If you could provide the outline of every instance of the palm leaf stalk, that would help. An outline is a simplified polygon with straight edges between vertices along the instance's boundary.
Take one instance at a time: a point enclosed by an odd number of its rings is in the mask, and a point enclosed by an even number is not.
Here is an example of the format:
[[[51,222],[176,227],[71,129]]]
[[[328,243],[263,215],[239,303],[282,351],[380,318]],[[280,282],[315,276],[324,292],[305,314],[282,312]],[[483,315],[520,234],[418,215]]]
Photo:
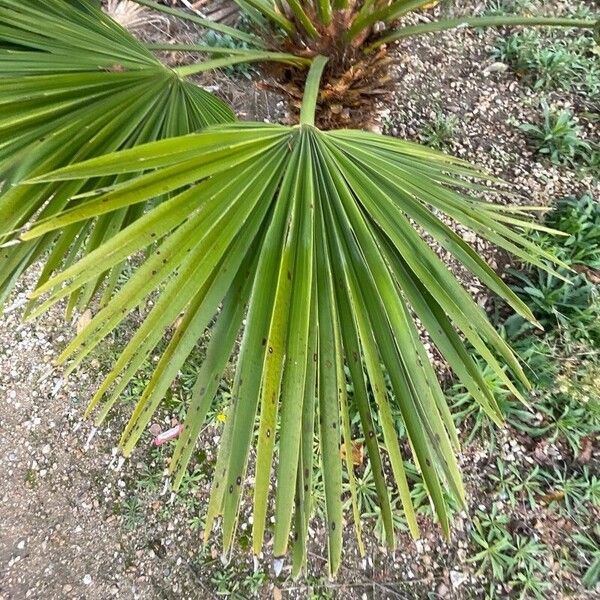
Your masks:
[[[600,29],[600,21],[589,19],[578,19],[570,17],[565,18],[555,17],[515,16],[495,16],[493,17],[467,17],[448,19],[415,25],[401,27],[381,37],[366,47],[366,51],[373,50],[380,46],[403,38],[461,28],[505,27],[514,26],[541,27],[559,27],[591,29],[595,31],[597,36]]]
[[[489,187],[490,176],[459,159],[398,139],[355,130],[321,131],[314,124],[319,83],[327,58],[317,56],[310,67],[299,126],[291,127],[252,122],[215,124],[201,132],[121,149],[40,175],[35,171],[17,188],[27,197],[40,186],[63,186],[73,194],[59,211],[30,216],[31,228],[20,233],[20,247],[142,205],[142,214],[41,284],[32,292],[32,318],[97,281],[97,277],[141,252],[145,257],[124,285],[114,291],[85,328],[69,344],[57,360],[71,372],[134,310],[161,291],[88,406],[101,424],[135,373],[144,365],[168,331],[170,339],[122,435],[120,445],[126,457],[134,450],[175,377],[208,327],[210,340],[170,464],[174,489],[179,486],[229,359],[236,363],[231,400],[216,462],[205,533],[208,540],[217,517],[221,516],[224,553],[232,551],[252,447],[256,450],[253,502],[253,550],[260,553],[267,535],[266,520],[273,505],[272,551],[280,567],[294,535],[294,574],[306,563],[306,540],[311,511],[313,437],[317,435],[325,488],[329,567],[334,574],[340,565],[344,522],[342,483],[345,469],[354,495],[351,437],[364,436],[370,461],[376,468],[377,489],[389,546],[394,548],[395,536],[388,485],[399,495],[412,534],[419,532],[404,470],[407,449],[400,443],[392,418],[392,406],[400,411],[406,427],[410,452],[422,475],[443,532],[448,535],[451,526],[444,493],[464,504],[464,491],[456,459],[459,438],[415,319],[419,319],[449,366],[496,423],[503,418],[464,339],[519,399],[528,383],[516,357],[467,292],[424,239],[429,235],[524,318],[534,321],[531,311],[467,243],[437,216],[443,214],[519,258],[543,267],[556,259],[527,240],[524,230],[542,227],[523,219],[521,210],[477,200],[472,194]],[[360,416],[360,432],[350,429],[348,383],[352,384]],[[99,194],[80,196],[86,181],[106,182]],[[391,392],[384,385],[385,372],[391,380]],[[360,533],[359,513],[354,509],[356,529]],[[382,469],[389,460],[390,474]]]

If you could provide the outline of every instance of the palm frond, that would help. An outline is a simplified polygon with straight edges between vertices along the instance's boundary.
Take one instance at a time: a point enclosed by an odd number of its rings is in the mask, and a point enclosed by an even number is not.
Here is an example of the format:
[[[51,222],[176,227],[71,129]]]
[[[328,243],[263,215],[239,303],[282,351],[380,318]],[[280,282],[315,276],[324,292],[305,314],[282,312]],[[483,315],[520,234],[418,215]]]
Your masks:
[[[46,252],[50,253],[40,280],[44,282],[54,270],[71,262],[80,250],[88,252],[137,219],[144,212],[143,204],[126,207],[19,246],[11,246],[15,229],[22,227],[34,216],[44,218],[62,211],[74,195],[87,193],[99,186],[112,185],[118,180],[113,177],[62,184],[44,184],[24,189],[14,185],[24,179],[105,153],[172,136],[186,134],[209,125],[234,120],[233,113],[225,103],[166,68],[139,42],[87,0],[49,0],[42,2],[22,2],[18,0],[0,0],[0,212],[0,304],[22,272]],[[120,266],[101,274],[72,302],[84,306],[104,278],[115,282]]]
[[[100,423],[127,384],[174,323],[178,324],[123,434],[120,445],[127,456],[134,449],[171,382],[208,326],[212,335],[170,466],[176,488],[180,483],[220,379],[242,331],[233,392],[218,457],[208,511],[207,536],[217,515],[223,515],[224,550],[232,548],[251,448],[257,449],[254,501],[254,551],[261,550],[268,513],[271,471],[275,476],[273,550],[276,558],[286,555],[291,529],[296,533],[294,560],[296,571],[306,558],[304,545],[309,521],[313,434],[318,435],[325,488],[330,568],[335,573],[340,563],[343,524],[342,485],[344,467],[352,476],[351,460],[345,467],[340,446],[351,442],[346,390],[350,378],[370,459],[377,470],[377,488],[389,545],[394,544],[394,529],[387,489],[390,482],[398,490],[413,535],[419,534],[390,407],[398,408],[406,426],[412,455],[421,472],[443,531],[451,527],[443,493],[447,490],[462,503],[464,492],[455,456],[458,442],[452,419],[416,322],[422,323],[442,355],[488,414],[498,422],[503,419],[474,359],[464,346],[464,338],[517,397],[521,397],[517,383],[528,384],[518,361],[475,302],[426,241],[430,236],[526,319],[534,320],[528,308],[466,243],[439,218],[441,213],[498,245],[536,264],[551,258],[519,232],[530,224],[516,216],[507,225],[504,211],[471,196],[476,182],[485,182],[489,176],[464,162],[412,143],[360,131],[321,131],[310,125],[311,111],[307,109],[298,128],[254,123],[223,124],[189,136],[150,143],[63,168],[21,186],[22,191],[43,184],[79,186],[88,179],[117,178],[118,183],[99,196],[81,198],[56,215],[44,216],[21,236],[28,242],[150,201],[161,193],[170,197],[43,284],[32,295],[39,303],[33,315],[94,282],[97,276],[142,250],[147,258],[58,359],[74,368],[151,293],[160,288],[160,295],[91,402]],[[373,422],[380,422],[391,468],[391,482],[381,468],[383,459]],[[385,372],[390,376],[392,392],[385,390]]]
[[[106,4],[106,11],[108,15],[126,29],[130,31],[135,31],[149,25],[165,25],[166,19],[154,15],[146,8],[130,0],[108,0]]]

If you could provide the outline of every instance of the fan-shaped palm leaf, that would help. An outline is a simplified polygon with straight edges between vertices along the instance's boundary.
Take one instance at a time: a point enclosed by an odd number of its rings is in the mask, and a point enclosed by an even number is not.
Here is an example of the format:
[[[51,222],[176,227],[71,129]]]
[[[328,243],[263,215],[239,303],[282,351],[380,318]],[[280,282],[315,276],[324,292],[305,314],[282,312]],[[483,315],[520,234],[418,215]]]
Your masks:
[[[463,488],[455,457],[458,442],[451,417],[416,323],[417,317],[460,380],[494,420],[501,421],[500,412],[462,338],[466,339],[501,380],[520,398],[515,380],[528,384],[516,358],[476,303],[424,239],[429,236],[525,318],[534,320],[529,310],[467,243],[439,218],[443,214],[518,257],[536,264],[551,258],[518,231],[533,226],[509,208],[474,199],[471,194],[490,178],[462,161],[404,141],[360,131],[319,131],[313,126],[318,77],[325,61],[318,57],[311,70],[299,127],[248,123],[219,125],[197,134],[147,144],[74,165],[35,179],[35,185],[69,183],[77,187],[88,178],[128,177],[99,196],[75,201],[59,214],[41,217],[22,239],[31,240],[146,203],[162,193],[171,196],[41,286],[32,295],[40,302],[34,315],[85,286],[139,250],[147,252],[144,262],[59,357],[73,369],[155,289],[161,293],[91,402],[89,411],[98,408],[101,422],[132,377],[175,321],[177,326],[123,434],[120,446],[129,455],[199,337],[210,325],[211,337],[171,463],[176,488],[179,484],[228,359],[242,330],[233,394],[219,452],[208,513],[207,536],[217,515],[223,515],[224,548],[230,549],[235,532],[251,446],[257,451],[254,496],[254,551],[260,551],[264,537],[272,466],[276,464],[274,555],[285,555],[292,527],[296,533],[295,566],[302,564],[309,515],[314,431],[316,426],[323,466],[331,570],[338,569],[342,545],[342,443],[351,444],[344,364],[348,367],[369,456],[372,463],[389,545],[394,543],[393,521],[373,415],[376,411],[394,480],[414,535],[418,533],[390,408],[394,402],[405,422],[412,454],[420,469],[443,530],[450,529],[443,490],[463,501]],[[394,394],[386,392],[384,370],[389,374]],[[260,414],[258,431],[254,431],[255,415]],[[347,466],[353,490],[352,463]]]
[[[90,251],[132,222],[143,212],[143,203],[108,213],[98,219],[83,221],[69,228],[16,247],[10,247],[13,230],[24,225],[33,215],[48,216],[60,212],[73,195],[91,190],[97,185],[109,185],[115,182],[114,176],[102,180],[40,185],[26,189],[12,186],[21,180],[89,158],[142,143],[195,131],[207,125],[234,120],[233,113],[225,103],[179,76],[156,60],[146,48],[87,0],[49,0],[42,2],[23,2],[19,0],[0,0],[0,244],[4,245],[0,253],[0,304],[16,279],[26,268],[47,251],[51,253],[41,277],[42,282],[57,268],[72,261],[80,246]],[[99,274],[78,297],[83,305],[102,279]],[[113,282],[120,269],[117,265],[108,273]]]

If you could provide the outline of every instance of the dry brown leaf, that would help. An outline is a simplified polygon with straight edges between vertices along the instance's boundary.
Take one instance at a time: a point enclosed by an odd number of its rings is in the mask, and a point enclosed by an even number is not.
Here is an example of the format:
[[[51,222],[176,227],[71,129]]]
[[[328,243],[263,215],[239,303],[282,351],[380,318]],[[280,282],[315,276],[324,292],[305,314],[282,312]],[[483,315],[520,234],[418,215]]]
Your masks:
[[[577,457],[576,456],[576,461],[581,464],[587,464],[591,460],[593,449],[593,443],[591,437],[586,437],[582,439],[581,451]]]
[[[76,329],[78,336],[92,320],[92,313],[90,309],[86,309],[79,317],[76,325]]]
[[[553,491],[540,497],[540,500],[547,504],[554,502],[560,501],[564,499],[565,495],[563,491]]]
[[[573,265],[573,268],[576,272],[584,274],[590,282],[596,285],[600,285],[600,271],[592,268],[585,265]]]
[[[354,440],[351,443],[352,464],[356,466],[362,465],[364,458],[364,447],[362,443],[358,441]],[[342,459],[346,460],[346,447],[343,443],[340,448],[340,455]]]

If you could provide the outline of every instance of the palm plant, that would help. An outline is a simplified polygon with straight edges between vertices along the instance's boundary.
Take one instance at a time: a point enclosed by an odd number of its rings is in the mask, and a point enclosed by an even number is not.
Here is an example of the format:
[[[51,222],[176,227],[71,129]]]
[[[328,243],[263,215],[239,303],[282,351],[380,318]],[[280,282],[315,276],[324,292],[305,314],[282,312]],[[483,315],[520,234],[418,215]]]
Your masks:
[[[398,20],[437,3],[430,0],[307,0],[235,0],[241,12],[255,27],[261,37],[250,37],[245,33],[218,25],[176,9],[166,7],[153,0],[134,0],[139,4],[173,15],[192,20],[200,25],[221,30],[258,51],[267,49],[276,52],[291,53],[296,56],[313,58],[320,54],[329,58],[319,99],[322,105],[342,105],[353,109],[363,119],[372,105],[373,97],[384,92],[390,81],[386,45],[403,38],[457,28],[521,25],[594,28],[594,20],[558,17],[508,16],[478,16],[454,18],[397,26]],[[285,91],[301,100],[304,80],[303,70],[293,70],[286,77]],[[155,49],[177,49],[204,52],[204,46],[178,44],[154,45]],[[345,120],[322,111],[323,122]],[[244,61],[240,54],[232,60]]]
[[[44,218],[62,211],[73,196],[91,191],[97,185],[111,185],[115,179],[77,184],[54,184],[25,188],[15,185],[20,181],[70,163],[142,143],[191,132],[210,124],[234,120],[234,115],[228,105],[200,88],[180,78],[156,59],[152,53],[99,10],[83,1],[72,3],[82,10],[71,9],[63,0],[51,0],[42,4],[2,0],[0,4],[0,104],[1,108],[0,179],[0,242],[5,244],[0,254],[0,301],[4,298],[23,271],[51,249],[39,281],[45,281],[53,270],[72,261],[81,246],[87,253],[145,212],[143,204],[116,211],[98,220],[87,222],[18,246],[6,246],[14,237],[11,232],[26,224],[33,216]],[[106,276],[115,285],[120,268],[100,275],[81,295],[83,305]]]
[[[151,308],[91,401],[87,412],[102,422],[130,381],[168,333],[169,340],[120,440],[124,454],[130,455],[169,387],[207,328],[211,331],[207,348],[170,465],[175,488],[181,485],[197,439],[230,356],[237,356],[234,385],[214,475],[205,536],[209,536],[216,518],[221,515],[225,551],[230,551],[234,537],[252,447],[256,447],[255,491],[253,492],[253,551],[263,548],[273,470],[275,479],[273,552],[280,565],[293,533],[294,572],[305,564],[316,431],[323,476],[331,573],[339,567],[342,552],[344,456],[358,534],[360,533],[347,385],[350,381],[370,462],[387,541],[392,548],[395,528],[388,488],[398,490],[407,522],[414,537],[419,533],[394,420],[392,405],[401,411],[411,451],[442,528],[447,535],[450,525],[444,494],[463,504],[464,492],[455,456],[457,432],[416,323],[420,322],[463,385],[497,424],[503,416],[463,338],[516,398],[523,398],[515,383],[528,384],[519,362],[481,310],[424,239],[429,235],[524,318],[535,321],[528,307],[463,239],[439,217],[444,215],[525,261],[552,271],[551,264],[564,265],[521,233],[545,228],[527,219],[527,210],[492,204],[475,198],[477,191],[488,190],[495,180],[466,162],[402,140],[355,130],[323,131],[314,126],[321,78],[329,58],[318,53],[336,47],[341,36],[353,47],[368,52],[357,40],[371,44],[432,29],[432,25],[401,28],[373,43],[373,23],[390,21],[425,2],[279,3],[240,1],[265,37],[191,17],[198,22],[257,46],[242,50],[197,46],[220,57],[170,70],[87,0],[47,0],[23,5],[20,0],[0,0],[0,288],[5,298],[14,283],[29,266],[42,259],[45,264],[27,311],[31,319],[63,299],[68,298],[68,312],[85,308],[96,297],[95,316],[58,357],[72,371],[134,310],[158,292]],[[222,102],[185,79],[199,72],[245,61],[281,61],[297,67],[310,63],[298,126],[238,122]],[[121,287],[117,276],[130,256],[139,256],[131,276]],[[281,53],[273,34],[290,41],[290,47]],[[348,10],[354,15],[349,27],[337,27]],[[385,457],[373,422],[380,423]],[[569,24],[591,27],[592,21],[569,21]],[[299,54],[292,41],[312,50]]]

